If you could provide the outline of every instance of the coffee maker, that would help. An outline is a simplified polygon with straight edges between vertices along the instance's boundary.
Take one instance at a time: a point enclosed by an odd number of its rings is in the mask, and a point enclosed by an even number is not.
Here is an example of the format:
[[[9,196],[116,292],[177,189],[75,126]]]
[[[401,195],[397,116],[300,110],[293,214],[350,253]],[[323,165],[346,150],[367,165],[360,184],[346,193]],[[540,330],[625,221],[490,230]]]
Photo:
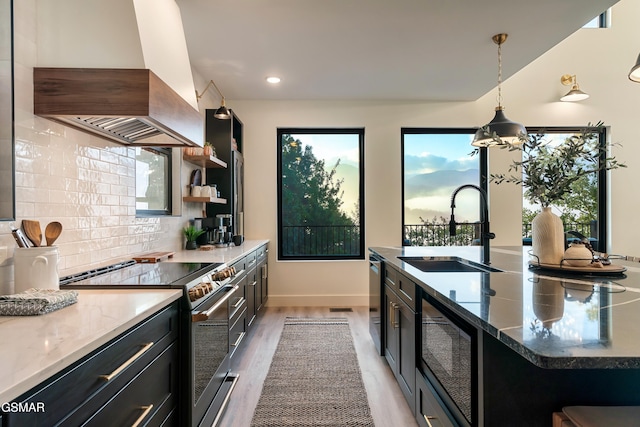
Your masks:
[[[225,246],[229,245],[232,241],[233,233],[232,214],[218,214],[215,218],[215,226],[213,234],[213,243],[218,246]]]

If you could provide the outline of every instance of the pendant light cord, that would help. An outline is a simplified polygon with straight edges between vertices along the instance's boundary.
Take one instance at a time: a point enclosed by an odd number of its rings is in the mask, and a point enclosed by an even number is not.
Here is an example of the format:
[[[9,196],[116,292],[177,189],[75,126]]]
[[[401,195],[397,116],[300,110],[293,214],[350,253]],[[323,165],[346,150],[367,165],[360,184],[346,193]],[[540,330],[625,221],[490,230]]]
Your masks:
[[[502,108],[502,92],[501,88],[502,78],[502,59],[501,50],[502,42],[501,40],[496,42],[498,45],[498,94],[497,98],[498,106],[501,110]]]

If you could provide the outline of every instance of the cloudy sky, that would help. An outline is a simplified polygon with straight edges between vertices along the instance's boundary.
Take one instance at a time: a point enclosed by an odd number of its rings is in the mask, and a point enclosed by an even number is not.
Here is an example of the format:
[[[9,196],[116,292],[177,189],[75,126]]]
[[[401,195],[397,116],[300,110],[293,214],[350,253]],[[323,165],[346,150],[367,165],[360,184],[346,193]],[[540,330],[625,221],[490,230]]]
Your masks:
[[[448,218],[450,214],[451,194],[461,184],[479,184],[478,156],[470,156],[473,148],[470,144],[474,134],[405,134],[404,143],[404,171],[405,223],[409,225],[414,224],[421,224],[420,217],[430,220],[442,216]],[[456,221],[479,221],[479,194],[473,190],[463,190],[456,198]]]

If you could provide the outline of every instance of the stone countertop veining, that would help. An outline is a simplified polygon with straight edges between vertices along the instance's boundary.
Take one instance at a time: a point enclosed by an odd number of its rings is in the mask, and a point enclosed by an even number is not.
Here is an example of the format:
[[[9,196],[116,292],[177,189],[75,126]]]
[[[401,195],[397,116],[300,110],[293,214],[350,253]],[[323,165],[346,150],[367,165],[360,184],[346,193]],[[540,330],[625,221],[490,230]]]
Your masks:
[[[267,244],[270,240],[245,240],[242,245],[236,246],[232,245],[224,247],[215,247],[210,250],[181,250],[175,253],[173,257],[169,258],[164,262],[198,262],[202,263],[209,262],[218,262],[230,264],[237,260],[245,254],[254,250],[263,245]]]
[[[9,402],[67,367],[182,296],[182,290],[156,290],[79,290],[77,303],[56,311],[41,316],[0,316],[0,367],[0,403]]]
[[[369,250],[376,253],[414,280],[429,294],[472,324],[482,329],[536,365],[543,368],[572,369],[590,368],[615,369],[640,368],[640,264],[612,259],[612,264],[625,266],[628,270],[621,276],[598,276],[570,275],[540,270],[532,271],[528,267],[530,247],[491,247],[491,265],[504,271],[491,273],[444,273],[424,272],[400,260],[398,256],[455,256],[479,262],[482,249],[473,247],[373,247]]]

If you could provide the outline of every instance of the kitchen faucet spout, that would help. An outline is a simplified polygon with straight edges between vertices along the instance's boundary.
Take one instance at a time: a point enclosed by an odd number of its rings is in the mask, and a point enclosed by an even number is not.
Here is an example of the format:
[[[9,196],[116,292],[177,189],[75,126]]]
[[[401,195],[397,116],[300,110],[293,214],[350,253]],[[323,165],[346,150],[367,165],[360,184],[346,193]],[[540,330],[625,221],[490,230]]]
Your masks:
[[[455,198],[460,191],[467,188],[474,189],[480,193],[481,199],[481,231],[480,240],[483,247],[482,258],[482,262],[488,266],[490,263],[490,248],[489,241],[495,237],[494,233],[490,232],[489,221],[489,210],[487,194],[482,188],[472,184],[465,184],[455,189],[451,197],[451,215],[449,225],[450,236],[456,236],[456,223],[454,215],[455,203]]]

